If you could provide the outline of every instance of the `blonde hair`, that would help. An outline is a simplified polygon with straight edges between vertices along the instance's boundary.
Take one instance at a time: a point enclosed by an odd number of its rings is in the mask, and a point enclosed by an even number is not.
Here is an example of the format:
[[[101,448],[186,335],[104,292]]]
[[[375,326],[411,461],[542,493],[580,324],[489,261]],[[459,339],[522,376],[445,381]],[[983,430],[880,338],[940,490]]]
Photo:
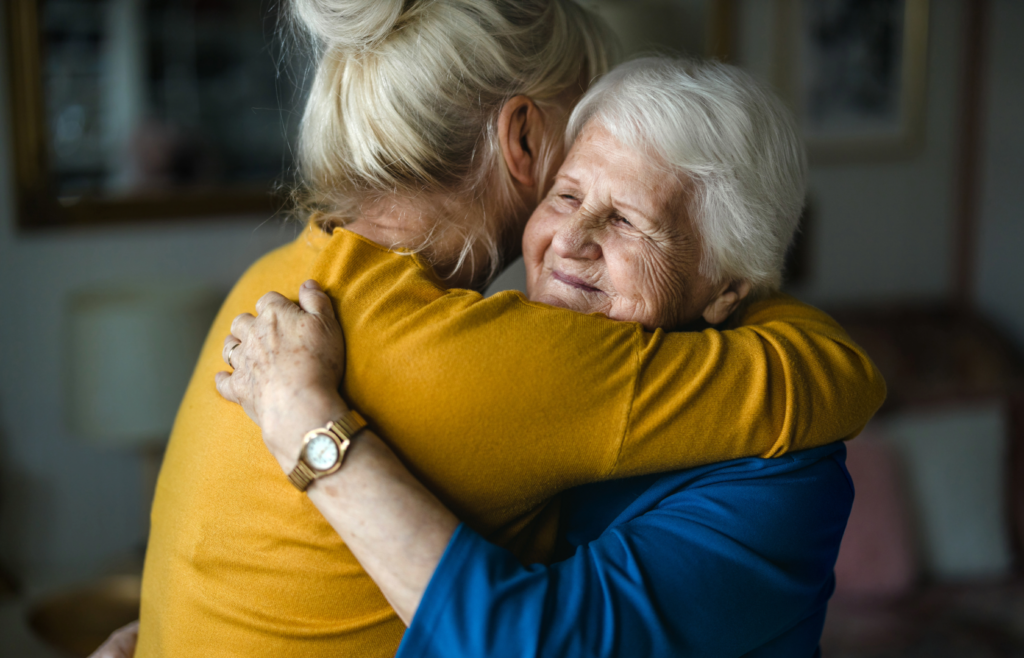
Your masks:
[[[417,250],[427,249],[440,231],[462,230],[465,242],[454,268],[461,268],[479,244],[490,259],[491,275],[500,267],[502,251],[500,241],[511,213],[523,210],[503,160],[497,134],[497,116],[506,101],[519,93],[530,97],[545,115],[548,134],[538,158],[546,170],[557,164],[563,150],[562,137],[567,115],[565,95],[608,70],[605,29],[594,17],[570,0],[292,0],[293,16],[315,42],[318,63],[300,127],[299,166],[306,199],[330,220],[343,224],[357,217],[366,203],[401,194],[413,199],[425,193],[461,195],[481,211],[479,220],[430,227],[419,245],[402,245]]]
[[[580,101],[569,120],[567,139],[573,141],[590,121],[598,122],[624,144],[651,156],[653,166],[666,164],[693,183],[689,212],[703,241],[701,273],[715,281],[749,281],[754,296],[779,288],[786,251],[794,235],[804,203],[807,173],[804,145],[791,112],[771,90],[738,68],[715,62],[657,57],[638,59],[618,67],[595,84]]]

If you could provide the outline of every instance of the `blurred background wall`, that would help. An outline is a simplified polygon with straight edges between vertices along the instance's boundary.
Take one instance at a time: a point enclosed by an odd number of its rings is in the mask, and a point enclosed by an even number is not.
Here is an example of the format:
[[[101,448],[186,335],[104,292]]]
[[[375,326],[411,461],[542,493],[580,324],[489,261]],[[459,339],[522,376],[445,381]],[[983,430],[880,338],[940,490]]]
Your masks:
[[[181,221],[151,221],[141,224],[23,231],[16,228],[7,58],[7,43],[0,43],[3,82],[0,86],[0,420],[0,505],[0,555],[8,570],[16,572],[24,582],[86,576],[138,551],[142,543],[145,512],[141,507],[143,481],[137,454],[83,445],[66,424],[67,328],[66,305],[71,292],[89,286],[118,285],[135,281],[181,281],[205,284],[225,292],[255,258],[296,235],[297,229],[264,215],[239,218],[203,217]]]
[[[1020,345],[1024,345],[1024,268],[1021,256],[1024,250],[1024,162],[1024,49],[1020,41],[1021,30],[1024,26],[1024,3],[1007,0],[993,2],[988,43],[988,87],[984,102],[986,107],[983,149],[983,181],[981,198],[976,296],[983,309],[1012,332]]]
[[[253,259],[295,236],[297,228],[260,214],[228,219],[212,216],[173,221],[25,231],[16,227],[7,66],[3,61],[0,88],[0,484],[0,565],[27,583],[96,574],[137,550],[145,538],[139,456],[83,445],[65,425],[67,348],[65,306],[71,293],[83,287],[130,281],[181,281],[204,284],[225,292]],[[961,131],[966,0],[930,0],[925,142],[919,153],[899,161],[817,165],[811,169],[811,223],[807,229],[807,274],[793,292],[809,301],[829,308],[860,304],[945,301],[965,292],[958,288],[958,186],[962,184]],[[1020,347],[1024,349],[1024,45],[1024,4],[1018,0],[991,0],[984,36],[979,194],[970,218],[976,241],[966,295]],[[736,63],[771,81],[776,44],[772,3],[761,0],[737,0]],[[493,289],[522,287],[522,271],[513,266]],[[632,4],[635,11],[674,5],[670,0]],[[0,43],[0,57],[7,57],[7,43]]]

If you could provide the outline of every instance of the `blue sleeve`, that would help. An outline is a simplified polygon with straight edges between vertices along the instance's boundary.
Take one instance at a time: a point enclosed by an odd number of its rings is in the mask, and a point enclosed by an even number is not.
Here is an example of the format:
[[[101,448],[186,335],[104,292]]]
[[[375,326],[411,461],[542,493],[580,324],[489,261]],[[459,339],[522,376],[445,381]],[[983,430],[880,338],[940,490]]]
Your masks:
[[[454,534],[399,649],[400,658],[532,656],[815,656],[826,604],[833,587],[832,570],[852,501],[852,487],[840,460],[825,459],[789,468],[733,472],[673,489],[671,478],[662,478],[644,496],[657,498],[644,512],[609,528],[595,540],[578,548],[572,558],[552,565],[521,566],[510,552],[491,544],[463,524]]]

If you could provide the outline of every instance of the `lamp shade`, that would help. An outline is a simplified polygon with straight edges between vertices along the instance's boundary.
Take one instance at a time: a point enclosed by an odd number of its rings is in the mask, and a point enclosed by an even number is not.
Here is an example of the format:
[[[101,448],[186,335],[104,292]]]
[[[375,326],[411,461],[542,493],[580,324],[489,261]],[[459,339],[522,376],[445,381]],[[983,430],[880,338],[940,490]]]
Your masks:
[[[166,440],[203,343],[223,296],[204,286],[153,286],[86,290],[73,293],[68,300],[68,422],[72,431],[93,444],[128,447],[155,444]]]

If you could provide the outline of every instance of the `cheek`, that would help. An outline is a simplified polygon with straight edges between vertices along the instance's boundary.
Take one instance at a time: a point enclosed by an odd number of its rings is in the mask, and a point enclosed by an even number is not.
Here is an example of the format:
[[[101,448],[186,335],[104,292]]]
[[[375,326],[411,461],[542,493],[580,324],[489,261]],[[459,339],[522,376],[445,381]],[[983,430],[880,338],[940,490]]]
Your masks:
[[[541,258],[550,247],[554,236],[565,219],[563,215],[557,211],[543,205],[538,208],[529,221],[524,232],[523,245],[524,254],[529,253]]]
[[[527,277],[528,286],[534,285],[541,272],[545,252],[550,243],[551,237],[550,232],[547,228],[551,222],[545,220],[541,209],[538,209],[528,222],[523,237],[523,256]]]
[[[678,260],[680,255],[667,253],[653,249],[638,250],[621,259],[623,274],[619,277],[629,288],[629,294],[642,302],[647,324],[670,329],[687,320],[690,313],[689,305],[691,278],[690,268]]]
[[[644,273],[639,265],[643,260],[632,249],[624,248],[610,248],[605,244],[604,251],[604,261],[609,281],[619,296],[627,298],[638,297],[643,289],[642,279]]]
[[[541,251],[541,238],[538,221],[531,219],[526,226],[523,236],[522,248],[524,259],[528,261],[532,259],[538,251]]]

